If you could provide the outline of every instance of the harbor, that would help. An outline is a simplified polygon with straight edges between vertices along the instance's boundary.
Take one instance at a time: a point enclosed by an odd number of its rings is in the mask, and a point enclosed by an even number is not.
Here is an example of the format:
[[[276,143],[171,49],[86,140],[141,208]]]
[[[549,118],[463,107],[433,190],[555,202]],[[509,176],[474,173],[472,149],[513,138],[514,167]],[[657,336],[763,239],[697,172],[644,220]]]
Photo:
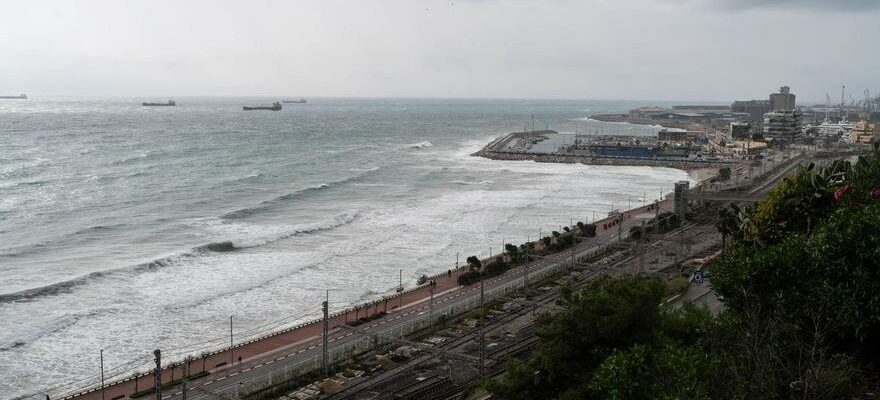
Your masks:
[[[700,132],[684,131],[672,131],[664,129],[659,131],[655,137],[645,136],[589,135],[562,133],[551,130],[542,130],[510,133],[494,140],[472,155],[497,160],[530,160],[538,162],[573,163],[592,165],[648,166],[665,167],[688,170],[729,166],[741,161],[722,151],[712,144],[707,135]]]

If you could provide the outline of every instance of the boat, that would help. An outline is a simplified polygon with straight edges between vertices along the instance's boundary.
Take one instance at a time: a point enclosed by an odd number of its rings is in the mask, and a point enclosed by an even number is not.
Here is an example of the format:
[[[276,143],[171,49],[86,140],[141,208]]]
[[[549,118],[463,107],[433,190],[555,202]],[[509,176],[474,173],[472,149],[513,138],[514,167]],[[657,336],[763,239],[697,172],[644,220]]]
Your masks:
[[[245,106],[244,105],[243,110],[247,111],[262,110],[279,111],[283,108],[282,107],[281,103],[277,102],[273,102],[272,106]]]
[[[25,100],[28,99],[28,98],[26,94],[21,94],[17,96],[0,96],[0,99],[21,99]]]
[[[176,102],[172,100],[168,100],[168,102],[164,103],[163,103],[142,102],[142,106],[148,107],[146,106],[176,106]]]
[[[294,100],[284,100],[281,102],[288,104],[304,104],[308,102],[305,99],[301,98],[302,99]]]

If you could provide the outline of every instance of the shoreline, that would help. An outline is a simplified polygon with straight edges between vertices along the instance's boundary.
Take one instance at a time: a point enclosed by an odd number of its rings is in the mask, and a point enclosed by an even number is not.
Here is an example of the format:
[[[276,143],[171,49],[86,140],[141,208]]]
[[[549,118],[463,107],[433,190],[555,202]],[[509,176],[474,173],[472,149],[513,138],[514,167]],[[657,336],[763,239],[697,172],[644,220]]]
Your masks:
[[[311,344],[315,347],[321,336],[322,319],[316,318],[251,339],[225,347],[195,355],[189,366],[191,374],[219,372],[241,364],[271,356],[275,357],[281,352]],[[355,306],[332,312],[328,318],[332,330],[341,324],[347,324],[362,318],[380,323],[397,318],[403,311],[425,302],[434,296],[466,290],[480,284],[459,285],[457,277],[468,270],[467,263],[428,277],[428,282],[435,281],[436,285],[433,289],[427,284],[418,285],[399,292],[382,296]],[[630,220],[642,215],[649,216],[672,207],[672,200],[669,193],[664,193],[662,201],[622,210],[617,216],[607,216],[588,223],[595,224],[597,234],[615,231],[620,228],[615,222]],[[103,391],[108,398],[129,397],[135,393],[135,387],[140,392],[153,388],[154,378],[152,371],[133,376],[129,373],[108,378],[108,382]],[[90,385],[84,388],[74,389],[52,398],[97,400],[102,398],[102,389]],[[180,361],[170,360],[171,364],[161,370],[162,382],[171,382],[179,373]],[[500,254],[480,259],[484,265],[498,258]],[[693,170],[700,177],[708,171]],[[539,238],[530,243],[538,243]],[[556,254],[567,251],[563,250],[552,254]]]

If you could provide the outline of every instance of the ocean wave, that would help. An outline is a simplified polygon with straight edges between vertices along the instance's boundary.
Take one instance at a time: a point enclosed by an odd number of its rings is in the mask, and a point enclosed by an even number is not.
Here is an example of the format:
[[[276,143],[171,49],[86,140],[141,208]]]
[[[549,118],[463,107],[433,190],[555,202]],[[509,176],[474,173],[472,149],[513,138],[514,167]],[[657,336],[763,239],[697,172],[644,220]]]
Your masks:
[[[433,143],[432,143],[428,141],[422,141],[422,142],[410,144],[405,145],[405,148],[414,149],[421,149],[431,147],[433,147]]]
[[[267,210],[278,205],[296,200],[305,198],[312,194],[320,192],[327,189],[340,186],[346,184],[357,182],[368,174],[379,170],[379,166],[367,169],[361,170],[357,175],[331,182],[308,187],[289,193],[278,196],[270,200],[264,201],[253,207],[248,207],[229,212],[221,216],[222,219],[232,220],[244,218]]]
[[[461,185],[486,185],[494,183],[493,181],[486,180],[477,182],[460,180],[454,180],[449,182],[450,183]]]
[[[266,210],[278,204],[291,201],[296,199],[305,197],[310,194],[316,192],[329,188],[331,184],[322,184],[315,186],[307,187],[294,192],[278,196],[270,200],[263,201],[258,206],[244,208],[224,214],[221,218],[226,219],[241,219],[258,213]]]
[[[160,153],[150,151],[146,152],[136,155],[127,157],[111,162],[110,165],[118,166],[121,165],[125,165],[153,158]]]
[[[103,278],[120,274],[143,273],[153,271],[178,264],[182,261],[216,253],[221,253],[237,251],[242,249],[258,247],[301,234],[313,233],[326,230],[330,230],[354,222],[360,211],[354,211],[335,216],[327,220],[308,224],[297,225],[273,233],[269,235],[260,235],[240,241],[236,243],[232,240],[217,241],[194,247],[188,250],[147,262],[126,267],[94,272],[67,280],[43,286],[5,294],[0,294],[0,304],[4,303],[33,300],[37,298],[58,295],[70,292],[75,288]]]
[[[56,318],[33,325],[21,330],[12,332],[0,337],[0,351],[7,351],[33,342],[41,338],[69,327],[77,323],[80,319],[94,315],[97,311],[90,311],[64,315]]]
[[[50,163],[50,160],[45,158],[35,158],[37,159],[27,160],[21,163],[0,166],[0,177],[4,177],[11,178],[30,175],[37,168]]]

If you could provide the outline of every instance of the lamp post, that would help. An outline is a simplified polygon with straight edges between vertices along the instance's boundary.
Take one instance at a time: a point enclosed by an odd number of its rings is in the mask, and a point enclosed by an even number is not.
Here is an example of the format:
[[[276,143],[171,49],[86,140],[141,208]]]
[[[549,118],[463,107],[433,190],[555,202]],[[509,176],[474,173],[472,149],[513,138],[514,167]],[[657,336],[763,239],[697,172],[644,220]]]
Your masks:
[[[100,359],[101,381],[101,396],[102,400],[104,400],[105,396],[105,387],[104,372],[103,353],[103,349],[101,349],[100,352]]]

